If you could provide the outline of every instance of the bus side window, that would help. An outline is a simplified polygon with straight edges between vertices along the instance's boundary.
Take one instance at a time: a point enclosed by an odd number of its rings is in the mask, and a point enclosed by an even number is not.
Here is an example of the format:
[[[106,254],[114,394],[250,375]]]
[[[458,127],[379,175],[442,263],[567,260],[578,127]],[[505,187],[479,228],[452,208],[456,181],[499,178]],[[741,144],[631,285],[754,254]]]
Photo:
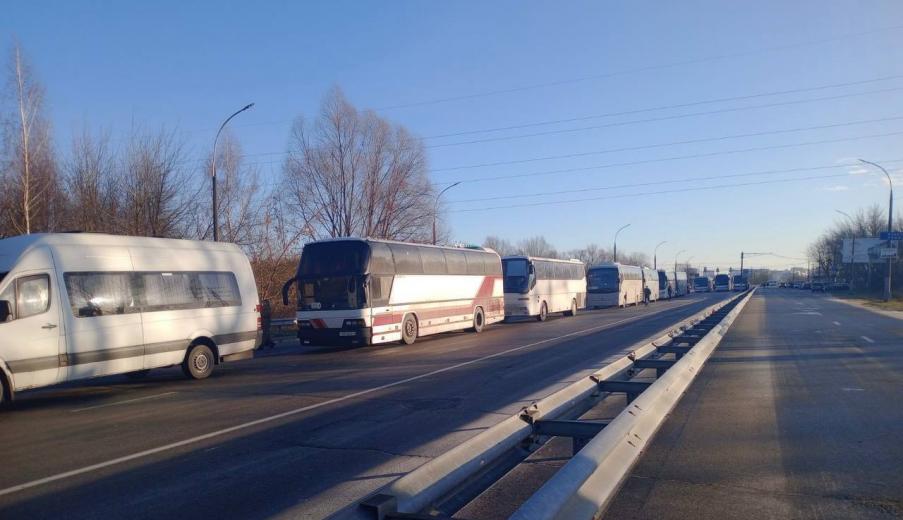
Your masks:
[[[371,276],[369,281],[370,303],[371,307],[388,305],[390,297],[393,278],[391,275],[383,275],[381,276]]]

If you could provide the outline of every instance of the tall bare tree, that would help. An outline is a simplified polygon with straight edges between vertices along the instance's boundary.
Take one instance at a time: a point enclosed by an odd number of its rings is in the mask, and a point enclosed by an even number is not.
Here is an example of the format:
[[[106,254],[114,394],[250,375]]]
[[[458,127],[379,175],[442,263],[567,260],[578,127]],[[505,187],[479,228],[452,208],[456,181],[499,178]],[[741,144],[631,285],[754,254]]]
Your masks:
[[[109,145],[109,137],[106,132],[95,136],[87,128],[73,138],[70,155],[65,167],[64,185],[68,194],[67,207],[67,226],[78,230],[94,232],[114,232],[117,227],[117,215],[118,209],[117,198],[119,179],[114,176],[115,157]]]
[[[263,199],[259,174],[255,167],[244,163],[241,144],[230,131],[226,130],[222,135],[216,158],[219,234],[220,240],[235,243],[245,248],[249,248],[262,238],[267,201]],[[212,205],[208,196],[202,195],[195,208],[196,230],[194,234],[201,239],[206,239],[212,236]],[[202,194],[210,194],[213,164],[212,151],[204,163],[204,184]]]
[[[367,236],[403,240],[425,241],[429,239],[435,206],[435,192],[427,174],[426,157],[421,143],[400,126],[394,125],[370,112],[360,113],[344,96],[338,88],[333,88],[325,98],[317,118],[310,122],[299,117],[291,131],[288,157],[284,167],[284,175],[289,197],[289,208],[300,217],[298,221],[309,222],[315,236],[337,237],[344,236]]]
[[[50,125],[44,113],[44,88],[35,78],[18,42],[14,42],[9,63],[7,91],[11,107],[4,126],[4,137],[6,161],[4,184],[4,200],[0,203],[6,214],[7,229],[6,234],[26,234],[38,231],[52,230],[59,221],[59,205],[61,201],[51,137]]]
[[[174,132],[162,129],[156,133],[133,129],[124,156],[120,161],[118,176],[121,180],[121,196],[118,203],[120,210],[118,230],[123,234],[160,237],[181,237],[188,234],[187,225],[193,208],[201,203],[196,183],[192,183],[188,175],[183,147]]]

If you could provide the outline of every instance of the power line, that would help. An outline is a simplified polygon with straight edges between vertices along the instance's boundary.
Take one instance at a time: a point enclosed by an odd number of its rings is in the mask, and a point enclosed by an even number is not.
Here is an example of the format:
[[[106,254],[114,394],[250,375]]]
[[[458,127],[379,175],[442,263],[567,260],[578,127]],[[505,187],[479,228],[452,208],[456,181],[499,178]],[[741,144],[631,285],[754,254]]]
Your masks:
[[[574,128],[553,130],[508,136],[503,136],[446,143],[425,146],[427,149],[506,141],[542,136],[584,132],[594,130],[639,124],[666,121],[717,114],[740,112],[757,109],[778,107],[832,100],[872,94],[892,92],[903,90],[903,86],[863,92],[851,93],[816,98],[779,102],[742,107],[738,107],[666,116],[609,123],[605,124]]]
[[[852,33],[843,34],[820,39],[732,53],[711,56],[667,63],[650,65],[606,73],[574,78],[481,92],[386,106],[377,108],[376,110],[392,110],[474,99],[482,97],[514,93],[537,89],[608,78],[648,71],[685,66],[752,55],[815,45],[864,36],[871,34],[901,29],[903,25],[895,25]]]
[[[731,178],[738,178],[762,175],[772,175],[786,173],[815,171],[829,169],[848,168],[856,164],[833,164],[820,166],[773,170],[765,170],[753,172],[697,177],[691,177],[636,183],[553,191],[536,192],[528,194],[506,195],[469,199],[450,200],[449,204],[457,204],[534,197],[607,190],[619,189],[685,182],[690,182]],[[884,163],[903,162],[903,158],[880,161]]]
[[[838,128],[857,125],[902,120],[903,116],[890,116],[881,118],[860,120],[803,127],[736,134],[651,144],[630,146],[592,151],[558,155],[544,156],[508,161],[499,161],[488,163],[482,163],[434,169],[433,172],[453,171],[514,164],[519,164],[560,159],[581,157],[629,151],[634,151],[689,144],[765,136],[833,128]]]
[[[847,177],[849,174],[834,174],[836,175],[818,176],[813,176],[798,178],[772,180],[742,183],[738,183],[699,187],[694,187],[638,193],[625,194],[597,197],[518,204],[503,206],[499,206],[467,209],[451,210],[452,213],[479,212],[494,210],[552,205],[603,200],[618,198],[617,199],[643,196],[678,193],[696,191],[702,191],[720,189],[793,182],[820,179],[818,180],[843,177]]]

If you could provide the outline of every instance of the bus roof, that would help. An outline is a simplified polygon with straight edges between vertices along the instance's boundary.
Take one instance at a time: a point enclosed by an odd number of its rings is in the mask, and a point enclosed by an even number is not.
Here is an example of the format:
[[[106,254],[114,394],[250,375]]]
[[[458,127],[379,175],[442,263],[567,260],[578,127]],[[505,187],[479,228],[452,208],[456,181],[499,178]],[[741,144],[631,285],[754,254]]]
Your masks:
[[[448,250],[465,250],[483,252],[496,253],[493,249],[484,247],[465,247],[425,244],[421,243],[400,241],[384,239],[352,237],[338,237],[334,238],[322,239],[309,242],[304,245],[319,243],[348,241],[353,242],[375,243],[394,244],[400,244],[428,248],[432,248]]]
[[[525,255],[510,255],[502,257],[502,260],[514,259],[537,260],[544,261],[565,263],[574,264],[583,264],[582,260],[576,259],[558,259],[541,257],[537,257]]]
[[[187,249],[203,251],[240,251],[239,247],[233,243],[163,238],[117,235],[98,233],[37,233],[0,239],[0,254],[16,251],[24,251],[33,247],[48,246],[82,246],[86,247],[100,246],[137,247],[167,249]]]
[[[637,266],[613,262],[605,262],[593,265],[588,267],[589,270],[603,268],[633,269],[640,270],[641,268]]]

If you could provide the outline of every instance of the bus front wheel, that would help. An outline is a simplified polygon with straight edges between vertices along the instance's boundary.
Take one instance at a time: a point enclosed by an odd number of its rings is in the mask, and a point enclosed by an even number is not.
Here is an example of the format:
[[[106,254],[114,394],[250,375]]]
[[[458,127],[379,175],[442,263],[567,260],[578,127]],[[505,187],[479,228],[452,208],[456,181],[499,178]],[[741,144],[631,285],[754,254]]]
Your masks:
[[[577,312],[577,305],[576,300],[572,300],[572,304],[571,305],[570,310],[565,312],[565,315],[570,317],[575,316],[576,316]]]
[[[472,331],[476,333],[480,333],[483,329],[485,322],[483,308],[477,307],[474,312],[473,323]]]
[[[541,322],[547,321],[546,320],[548,316],[548,311],[546,302],[542,302],[539,314],[537,316],[537,320]]]
[[[413,344],[416,340],[418,333],[418,324],[415,316],[411,314],[405,315],[402,325],[402,342],[407,345]]]

